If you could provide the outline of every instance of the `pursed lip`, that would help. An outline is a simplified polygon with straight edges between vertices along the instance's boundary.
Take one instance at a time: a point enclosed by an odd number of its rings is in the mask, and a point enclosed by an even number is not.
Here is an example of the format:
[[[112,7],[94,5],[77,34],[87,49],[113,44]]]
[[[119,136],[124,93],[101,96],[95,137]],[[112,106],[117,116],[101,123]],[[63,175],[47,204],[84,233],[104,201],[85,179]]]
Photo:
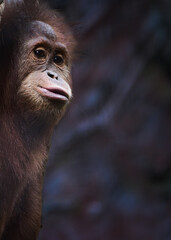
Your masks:
[[[38,86],[37,89],[38,92],[43,96],[53,100],[61,101],[65,102],[69,101],[69,95],[66,91],[65,89],[61,88],[47,88],[42,86]]]

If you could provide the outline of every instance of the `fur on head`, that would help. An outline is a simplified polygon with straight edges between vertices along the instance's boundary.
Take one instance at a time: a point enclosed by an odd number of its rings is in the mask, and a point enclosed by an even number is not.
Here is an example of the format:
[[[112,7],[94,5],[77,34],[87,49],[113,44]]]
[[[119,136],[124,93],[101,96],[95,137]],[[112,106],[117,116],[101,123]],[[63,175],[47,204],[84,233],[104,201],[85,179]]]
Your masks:
[[[36,34],[37,30],[36,28],[34,30],[34,23],[36,27],[37,25],[38,22],[42,22],[52,27],[57,35],[57,40],[66,46],[69,57],[71,62],[72,60],[75,43],[73,36],[70,29],[66,23],[63,17],[57,12],[51,9],[44,3],[40,3],[36,0],[7,0],[5,4],[5,9],[4,9],[0,25],[0,77],[1,75],[0,84],[0,105],[6,100],[6,96],[11,96],[16,93],[19,89],[20,82],[17,83],[17,79],[20,79],[23,73],[28,73],[28,68],[26,72],[27,64],[28,63],[22,62],[22,67],[18,67],[20,60],[22,52],[23,44],[25,38],[31,38],[33,33]],[[32,95],[30,95],[28,99],[30,102]],[[12,101],[12,106],[15,99],[14,97]],[[67,73],[69,69],[63,72],[67,74]],[[45,104],[46,100],[44,102],[44,108],[46,108]],[[11,81],[12,77],[15,80]],[[65,76],[64,79],[68,79]],[[5,104],[9,105],[8,102]],[[28,83],[24,85],[28,85]]]

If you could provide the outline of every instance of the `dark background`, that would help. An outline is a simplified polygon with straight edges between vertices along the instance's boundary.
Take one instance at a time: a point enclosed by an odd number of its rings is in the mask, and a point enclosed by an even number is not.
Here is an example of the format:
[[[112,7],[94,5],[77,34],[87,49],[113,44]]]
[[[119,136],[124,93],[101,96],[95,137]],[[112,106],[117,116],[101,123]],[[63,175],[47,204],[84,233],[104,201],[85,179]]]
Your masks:
[[[69,23],[73,26],[79,45],[79,56],[73,67],[73,86],[74,98],[67,114],[56,129],[53,139],[46,176],[44,190],[43,227],[39,240],[171,240],[171,234],[171,99],[171,69],[170,65],[171,41],[169,32],[171,28],[171,0],[152,1],[146,0],[112,0],[49,0],[50,4],[64,14]]]

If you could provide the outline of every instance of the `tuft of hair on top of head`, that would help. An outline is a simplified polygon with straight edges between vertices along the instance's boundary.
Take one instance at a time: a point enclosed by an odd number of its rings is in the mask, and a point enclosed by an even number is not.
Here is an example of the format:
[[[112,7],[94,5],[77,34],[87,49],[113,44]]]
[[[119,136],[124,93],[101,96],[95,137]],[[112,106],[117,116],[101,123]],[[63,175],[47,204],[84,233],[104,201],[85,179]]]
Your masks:
[[[63,42],[67,47],[73,57],[73,52],[75,48],[75,40],[73,36],[72,30],[66,22],[64,17],[58,12],[50,8],[47,3],[43,1],[35,0],[5,0],[5,8],[3,12],[2,17],[0,24],[0,34],[3,35],[3,41],[7,40],[8,45],[10,45],[10,37],[13,43],[19,39],[21,39],[21,35],[25,33],[25,28],[27,28],[28,24],[34,21],[41,21],[48,24],[53,28],[61,35],[63,35]],[[9,34],[10,31],[10,36]]]

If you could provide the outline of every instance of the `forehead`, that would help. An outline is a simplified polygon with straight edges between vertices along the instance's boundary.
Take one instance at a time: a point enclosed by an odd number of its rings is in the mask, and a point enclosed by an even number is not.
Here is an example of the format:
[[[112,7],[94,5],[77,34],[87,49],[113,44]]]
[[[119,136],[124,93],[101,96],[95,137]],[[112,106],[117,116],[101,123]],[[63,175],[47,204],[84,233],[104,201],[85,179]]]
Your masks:
[[[47,38],[48,40],[57,41],[57,35],[53,28],[48,24],[40,21],[35,21],[31,23],[30,26],[29,33],[33,36],[31,37],[36,37],[41,36]]]
[[[23,46],[26,47],[25,49],[30,51],[30,49],[36,46],[41,45],[49,47],[49,49],[57,49],[64,53],[65,53],[66,57],[69,57],[68,52],[68,50],[66,44],[64,40],[64,37],[62,33],[53,29],[53,27],[46,23],[39,21],[35,21],[30,24],[26,31],[26,33],[23,37],[23,43],[18,47],[23,50]]]

